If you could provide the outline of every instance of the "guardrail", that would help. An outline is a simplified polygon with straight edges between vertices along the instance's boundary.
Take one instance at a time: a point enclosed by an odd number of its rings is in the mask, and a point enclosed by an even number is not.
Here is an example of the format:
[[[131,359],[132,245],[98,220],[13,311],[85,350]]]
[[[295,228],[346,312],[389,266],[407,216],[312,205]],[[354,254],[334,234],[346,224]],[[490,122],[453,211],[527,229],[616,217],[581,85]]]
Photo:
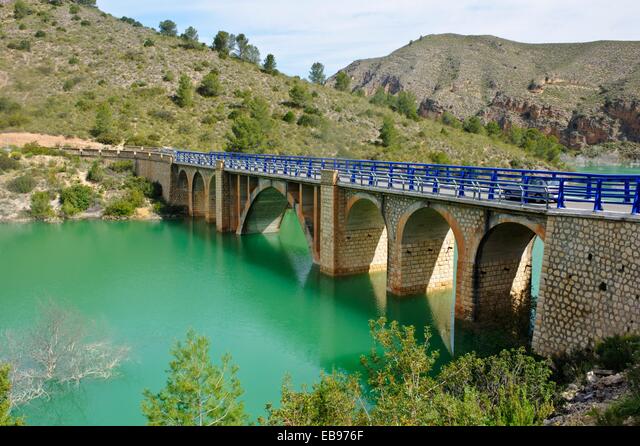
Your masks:
[[[453,197],[465,197],[477,200],[509,202],[529,207],[590,209],[595,212],[609,211],[636,214],[640,214],[640,175],[608,175],[537,170],[508,169],[395,162],[294,156],[257,155],[223,152],[197,152],[175,151],[173,155],[175,163],[199,166],[215,167],[217,160],[224,160],[226,169],[316,180],[320,179],[321,171],[326,169],[338,171],[340,183]]]

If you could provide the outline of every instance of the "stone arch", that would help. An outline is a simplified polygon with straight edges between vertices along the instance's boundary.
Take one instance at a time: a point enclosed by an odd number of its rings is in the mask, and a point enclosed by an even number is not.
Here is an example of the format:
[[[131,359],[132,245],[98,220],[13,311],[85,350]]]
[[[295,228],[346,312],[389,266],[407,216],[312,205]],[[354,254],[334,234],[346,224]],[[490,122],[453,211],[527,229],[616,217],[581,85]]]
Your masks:
[[[473,320],[481,326],[494,326],[502,331],[507,331],[518,337],[528,337],[531,313],[532,254],[535,237],[540,236],[544,241],[544,231],[540,227],[518,220],[514,221],[502,220],[493,225],[481,239],[476,250],[473,277]]]
[[[453,288],[456,266],[454,261],[456,244],[459,252],[459,262],[464,256],[464,240],[459,226],[456,220],[443,206],[432,206],[426,203],[419,202],[408,208],[400,217],[393,248],[388,279],[388,290],[397,295],[407,295],[437,292]]]
[[[288,192],[286,183],[279,181],[262,181],[251,193],[247,204],[242,212],[236,234],[267,233],[278,232],[286,209],[290,208],[294,210],[305,236],[310,252],[317,262],[318,254],[313,248],[313,237],[294,194]]]
[[[189,207],[189,179],[187,174],[185,170],[180,169],[177,176],[175,193],[174,196],[174,201],[175,205],[180,206],[187,208]]]
[[[204,217],[206,212],[206,196],[205,183],[203,177],[200,172],[195,172],[192,181],[192,203],[191,212],[194,217]]]
[[[212,174],[209,180],[208,194],[207,201],[207,213],[206,217],[208,222],[212,223],[216,223],[216,174]]]
[[[353,274],[386,270],[388,251],[388,237],[387,228],[382,209],[382,204],[375,196],[364,193],[359,193],[348,199],[345,209],[343,228],[343,242],[341,252],[341,264],[345,266],[343,273]]]

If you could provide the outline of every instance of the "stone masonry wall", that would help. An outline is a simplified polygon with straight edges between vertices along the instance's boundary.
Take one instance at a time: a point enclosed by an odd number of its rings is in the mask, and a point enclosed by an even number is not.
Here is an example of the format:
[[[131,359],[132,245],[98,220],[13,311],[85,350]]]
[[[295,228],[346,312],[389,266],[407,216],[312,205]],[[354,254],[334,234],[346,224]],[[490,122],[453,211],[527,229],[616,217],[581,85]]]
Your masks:
[[[135,171],[136,175],[146,178],[153,182],[157,182],[161,185],[163,197],[166,201],[170,201],[171,197],[171,164],[165,161],[160,161],[149,159],[150,160],[140,159],[136,159],[135,164]]]
[[[542,355],[552,355],[593,345],[596,341],[617,334],[640,334],[640,228],[638,222],[602,220],[549,215],[543,265],[543,275],[537,307],[537,314],[533,340],[533,350]]]

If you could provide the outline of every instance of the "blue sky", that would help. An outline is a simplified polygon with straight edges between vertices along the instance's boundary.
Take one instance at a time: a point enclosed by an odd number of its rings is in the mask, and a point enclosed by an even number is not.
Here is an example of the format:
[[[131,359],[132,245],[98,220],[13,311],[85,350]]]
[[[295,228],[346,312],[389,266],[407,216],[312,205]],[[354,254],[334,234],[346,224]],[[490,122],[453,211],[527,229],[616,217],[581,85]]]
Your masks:
[[[420,0],[188,0],[97,0],[101,9],[114,15],[132,17],[155,29],[162,19],[172,19],[177,23],[180,31],[191,25],[198,29],[201,40],[209,44],[218,30],[222,29],[235,34],[243,32],[260,49],[262,57],[269,53],[274,53],[280,70],[288,74],[306,77],[312,63],[318,61],[325,63],[327,74],[332,74],[354,60],[385,55],[422,35],[441,33],[477,34],[490,34],[509,39],[530,43],[605,40],[640,40],[640,2],[634,0]]]

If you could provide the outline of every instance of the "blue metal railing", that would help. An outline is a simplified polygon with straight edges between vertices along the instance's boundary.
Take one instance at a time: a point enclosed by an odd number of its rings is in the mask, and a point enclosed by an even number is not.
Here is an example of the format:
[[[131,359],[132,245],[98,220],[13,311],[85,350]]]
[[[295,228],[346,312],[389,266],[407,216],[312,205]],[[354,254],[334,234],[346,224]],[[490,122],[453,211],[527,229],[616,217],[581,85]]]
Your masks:
[[[174,151],[174,162],[181,164],[214,167],[218,160],[224,161],[226,169],[314,180],[320,180],[322,170],[337,170],[340,183],[452,197],[469,198],[477,200],[515,202],[528,207],[555,207],[561,209],[569,207],[597,212],[610,211],[640,214],[640,175],[609,175],[552,171],[493,168],[347,159],[276,155],[259,155],[224,152],[198,152]]]

